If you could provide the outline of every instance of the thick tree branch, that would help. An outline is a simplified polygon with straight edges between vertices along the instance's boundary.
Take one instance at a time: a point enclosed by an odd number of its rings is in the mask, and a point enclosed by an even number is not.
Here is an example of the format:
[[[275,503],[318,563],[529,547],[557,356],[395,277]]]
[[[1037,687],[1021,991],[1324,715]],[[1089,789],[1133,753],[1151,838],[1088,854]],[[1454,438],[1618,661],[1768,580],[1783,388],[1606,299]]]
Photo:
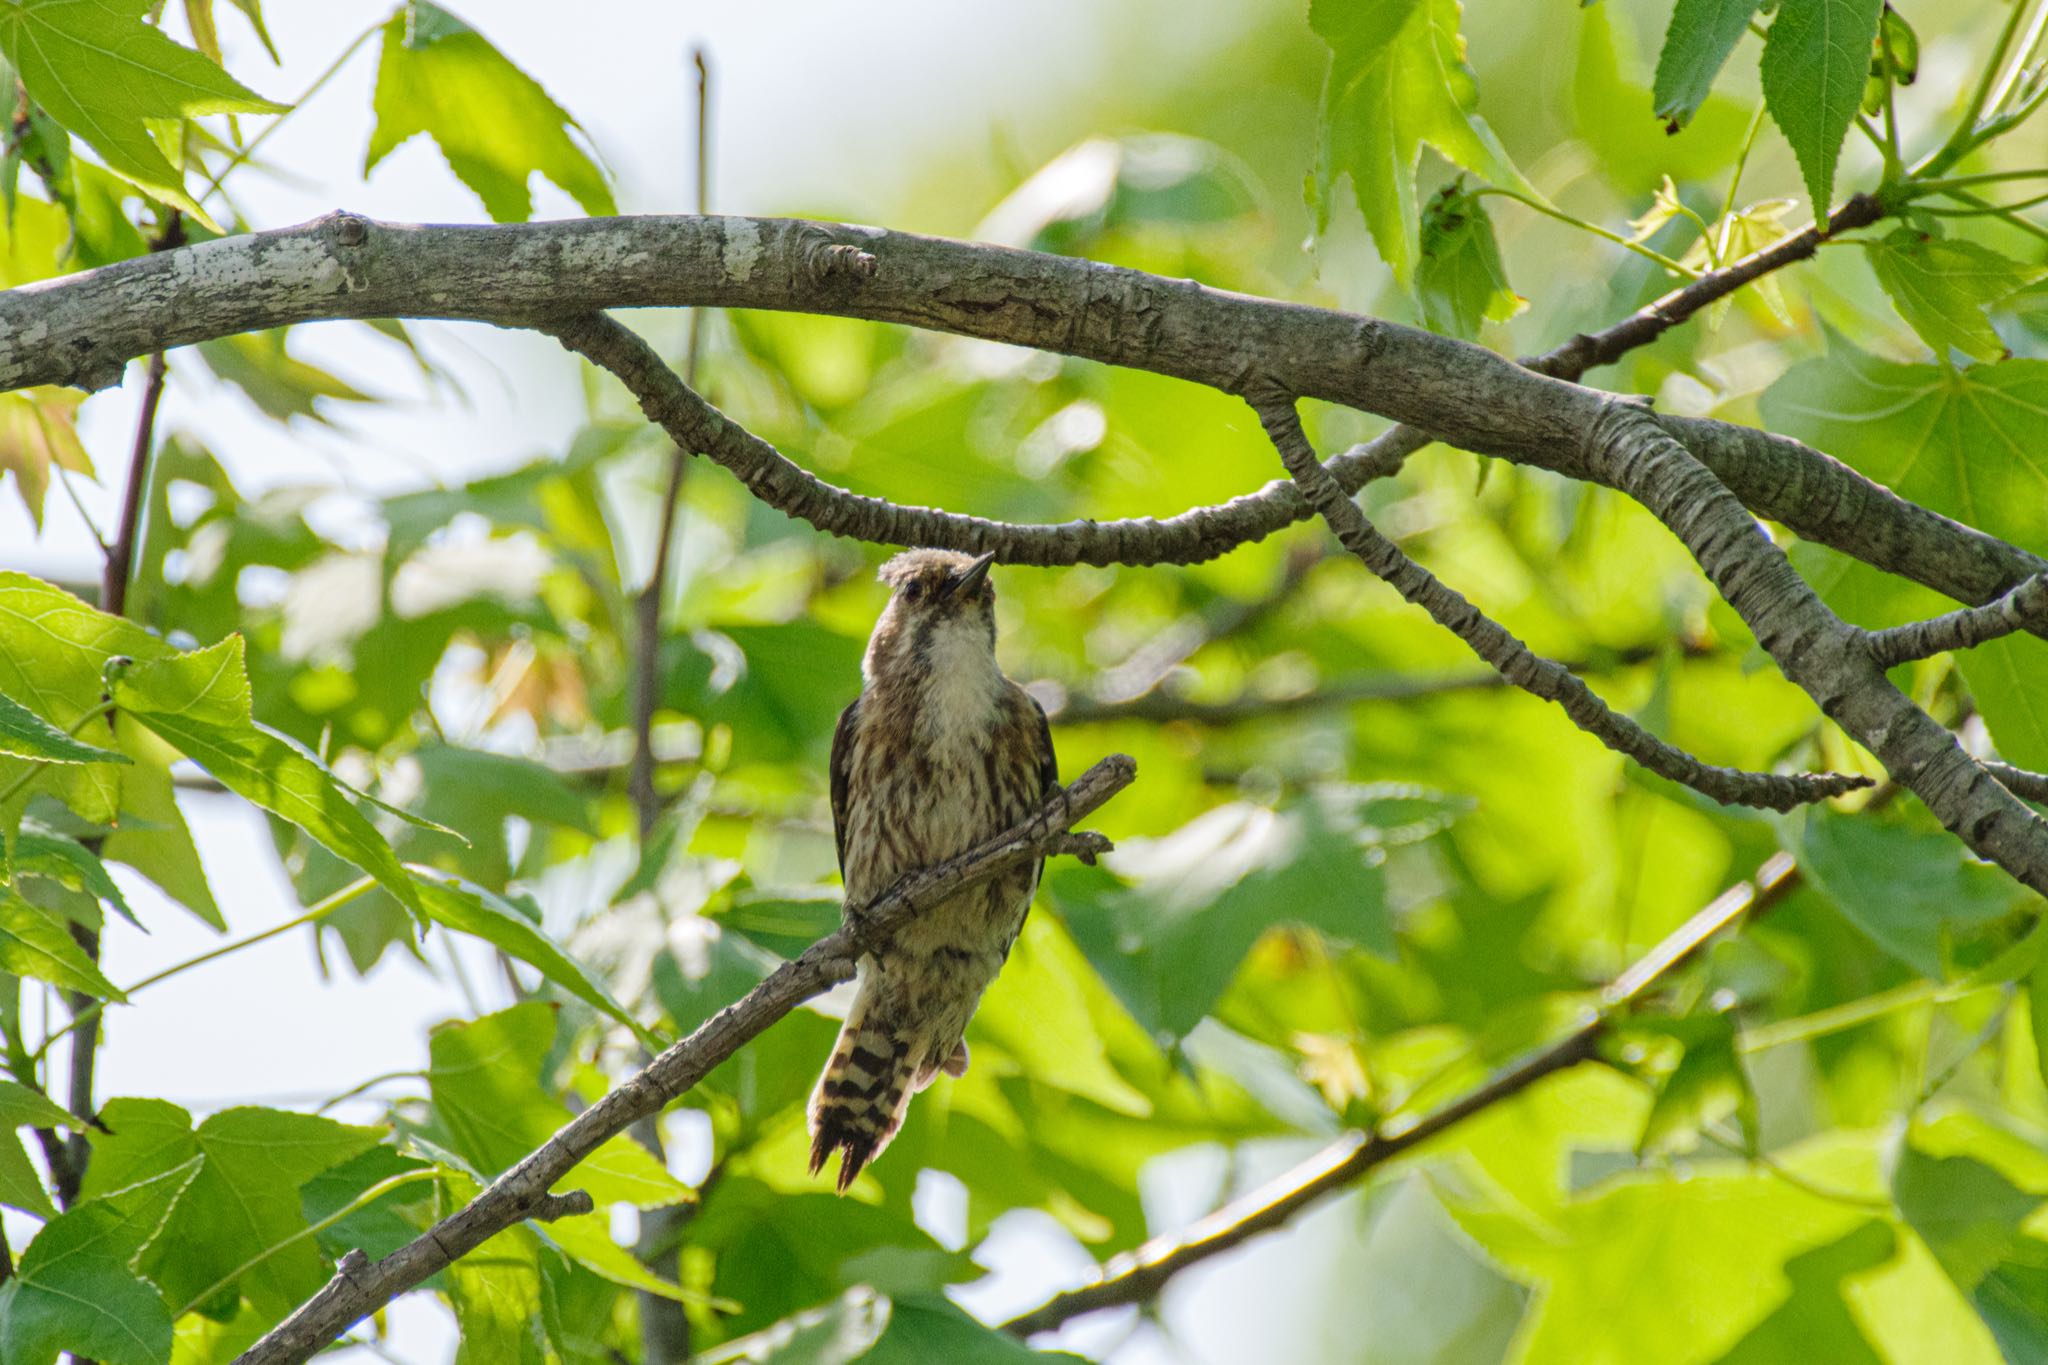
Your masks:
[[[1577,443],[1591,395],[1473,346],[1357,315],[1238,295],[1082,260],[844,225],[736,217],[636,217],[479,227],[389,225],[339,213],[299,227],[229,238],[0,293],[0,388],[54,381],[98,388],[117,379],[124,359],[166,346],[325,317],[446,317],[522,327],[612,306],[716,306],[797,310],[908,324],[1135,367],[1238,392],[1254,376],[1284,374],[1292,391],[1382,414],[1465,448],[1596,480]],[[1753,510],[1813,539],[1975,605],[1997,597],[2048,562],[1909,503],[1799,443],[1719,422],[1669,418],[1663,424]],[[1168,519],[1030,529],[928,513],[895,521],[915,543],[994,550],[1011,563],[1197,563],[1300,519],[1306,508],[1283,480],[1225,505]],[[1347,460],[1338,474],[1353,489],[1371,472]]]
[[[1986,605],[1958,610],[1938,617],[1871,633],[1869,644],[1873,657],[1883,668],[1945,652],[1970,648],[2020,631],[2039,630],[2048,625],[2048,575],[2036,575]]]
[[[1601,1012],[1564,1037],[1520,1061],[1448,1105],[1410,1123],[1392,1122],[1373,1133],[1345,1136],[1260,1189],[1219,1209],[1180,1233],[1156,1238],[1108,1263],[1095,1283],[1062,1293],[1003,1324],[1004,1329],[1020,1337],[1051,1330],[1082,1314],[1151,1300],[1179,1272],[1281,1226],[1313,1204],[1462,1123],[1522,1093],[1540,1081],[1593,1057],[1600,1037],[1661,979],[1698,953],[1715,935],[1744,917],[1759,915],[1783,899],[1801,880],[1798,867],[1783,853],[1768,858],[1751,880],[1729,888],[1614,980],[1604,993]]]
[[[497,1178],[469,1204],[393,1253],[373,1263],[358,1253],[344,1258],[330,1283],[242,1355],[236,1365],[275,1365],[305,1361],[363,1318],[515,1223],[534,1217],[558,1216],[564,1208],[550,1190],[601,1144],[647,1114],[656,1113],[798,1004],[853,976],[856,962],[905,920],[960,890],[1025,862],[1059,852],[1090,856],[1109,847],[1101,836],[1071,831],[1074,823],[1086,818],[1135,778],[1135,763],[1121,754],[1099,761],[1028,821],[945,863],[907,875],[865,907],[849,907],[846,927],[820,940],[565,1125],[548,1142]]]
[[[1651,735],[1630,718],[1615,712],[1562,664],[1536,656],[1526,645],[1412,560],[1372,525],[1314,454],[1289,398],[1275,394],[1253,397],[1253,403],[1286,468],[1343,545],[1406,599],[1460,638],[1509,683],[1559,705],[1575,725],[1647,769],[1722,802],[1784,810],[1870,785],[1867,777],[1833,774],[1780,775],[1751,773],[1707,764]]]
[[[1870,652],[1867,633],[1843,621],[1828,608],[1737,498],[1663,427],[1635,404],[1609,399],[1584,430],[1584,456],[1603,481],[1637,499],[1675,533],[1786,677],[1807,693],[1843,730],[1877,755],[1894,781],[1916,795],[1946,828],[1976,852],[2036,891],[2048,893],[2048,824],[1963,750],[1953,735],[1893,686]]]

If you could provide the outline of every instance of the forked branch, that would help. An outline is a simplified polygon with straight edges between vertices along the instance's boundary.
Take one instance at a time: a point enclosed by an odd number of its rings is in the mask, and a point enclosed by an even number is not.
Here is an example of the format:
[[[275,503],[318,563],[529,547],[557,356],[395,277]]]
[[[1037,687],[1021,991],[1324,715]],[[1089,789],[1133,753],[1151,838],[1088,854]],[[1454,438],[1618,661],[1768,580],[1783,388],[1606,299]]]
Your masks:
[[[1460,638],[1509,683],[1559,705],[1578,727],[1647,769],[1722,802],[1784,810],[1870,785],[1867,777],[1838,774],[1760,774],[1708,764],[1652,736],[1632,719],[1614,711],[1564,665],[1541,657],[1462,596],[1429,573],[1380,533],[1317,457],[1302,428],[1290,397],[1268,392],[1252,401],[1288,472],[1343,545],[1406,599]]]

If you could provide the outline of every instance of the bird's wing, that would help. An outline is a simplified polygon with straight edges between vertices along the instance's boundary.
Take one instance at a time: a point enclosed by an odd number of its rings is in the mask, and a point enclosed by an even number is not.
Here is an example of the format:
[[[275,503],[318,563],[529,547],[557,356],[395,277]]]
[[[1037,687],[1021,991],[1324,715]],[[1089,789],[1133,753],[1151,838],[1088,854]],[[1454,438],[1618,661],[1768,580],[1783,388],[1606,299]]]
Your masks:
[[[1041,784],[1041,798],[1048,796],[1058,787],[1058,763],[1052,740],[1048,718],[1043,708],[1027,691],[1025,696],[1037,721],[1037,743]]]
[[[841,714],[834,732],[829,765],[830,798],[839,866],[843,877],[846,869],[847,811],[850,777],[861,701],[857,698]]]

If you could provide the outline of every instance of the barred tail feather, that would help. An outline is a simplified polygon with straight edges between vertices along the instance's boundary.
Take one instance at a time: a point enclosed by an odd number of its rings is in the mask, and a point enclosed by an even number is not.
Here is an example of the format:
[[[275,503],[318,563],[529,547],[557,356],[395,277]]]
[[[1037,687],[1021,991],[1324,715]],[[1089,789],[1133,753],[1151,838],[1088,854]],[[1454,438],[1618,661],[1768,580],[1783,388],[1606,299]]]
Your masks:
[[[843,1193],[867,1164],[879,1155],[900,1128],[911,1095],[916,1063],[911,1056],[909,1039],[897,1037],[870,1021],[867,997],[868,983],[864,982],[808,1106],[812,1142],[810,1172],[816,1175],[835,1151],[841,1154],[836,1188]]]

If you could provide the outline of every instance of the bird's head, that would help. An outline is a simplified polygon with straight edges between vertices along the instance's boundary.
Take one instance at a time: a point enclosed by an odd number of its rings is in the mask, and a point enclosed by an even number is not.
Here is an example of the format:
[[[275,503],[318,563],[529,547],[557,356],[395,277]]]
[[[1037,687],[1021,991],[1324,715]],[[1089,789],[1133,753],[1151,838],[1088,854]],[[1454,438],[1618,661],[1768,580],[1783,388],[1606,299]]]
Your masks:
[[[974,556],[954,550],[912,549],[890,559],[880,568],[879,579],[893,589],[891,599],[877,624],[863,665],[870,680],[897,667],[949,667],[984,658],[993,662],[995,636],[994,589],[988,578],[995,554]]]

